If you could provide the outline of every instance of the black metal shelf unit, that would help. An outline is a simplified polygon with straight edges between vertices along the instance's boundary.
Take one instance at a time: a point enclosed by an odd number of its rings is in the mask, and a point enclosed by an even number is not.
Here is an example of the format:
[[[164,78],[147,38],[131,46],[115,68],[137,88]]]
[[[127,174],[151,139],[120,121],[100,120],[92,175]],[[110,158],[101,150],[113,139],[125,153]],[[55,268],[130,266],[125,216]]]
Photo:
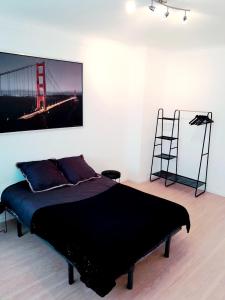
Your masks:
[[[197,179],[190,178],[182,175],[178,175],[178,157],[179,149],[180,119],[181,110],[175,110],[173,118],[164,117],[164,110],[159,108],[158,112],[154,144],[150,176],[150,180],[152,182],[161,178],[165,179],[165,186],[169,186],[173,184],[178,183],[191,187],[195,189],[195,198],[206,192],[208,169],[208,165],[210,144],[211,136],[212,122],[207,122],[201,125],[205,127],[202,148],[200,161],[199,166]],[[164,136],[164,121],[172,121],[172,127],[170,136]],[[202,169],[202,162],[204,157],[206,157],[205,180],[201,182],[200,177]],[[157,172],[153,171],[154,163],[155,158],[160,159],[160,168]],[[164,153],[163,144],[163,140],[167,140],[170,144],[169,145],[169,153]],[[175,159],[175,172],[170,172],[170,161]],[[212,121],[212,112],[205,112],[207,117]],[[166,170],[163,170],[163,160],[167,160],[167,165]],[[156,153],[159,147],[160,145],[160,153]],[[157,134],[160,130],[160,135]],[[205,148],[208,150],[205,153]],[[162,142],[158,142],[159,139]]]

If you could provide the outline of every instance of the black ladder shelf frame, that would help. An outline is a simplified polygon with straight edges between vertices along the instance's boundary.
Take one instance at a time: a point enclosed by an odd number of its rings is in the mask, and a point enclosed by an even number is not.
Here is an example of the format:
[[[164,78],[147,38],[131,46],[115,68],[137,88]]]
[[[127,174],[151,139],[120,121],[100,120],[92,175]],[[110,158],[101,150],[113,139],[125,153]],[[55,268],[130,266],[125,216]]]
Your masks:
[[[178,174],[178,161],[179,145],[180,123],[180,116],[181,112],[187,112],[198,113],[198,111],[180,110],[175,110],[173,118],[164,117],[164,111],[161,107],[158,111],[154,143],[152,160],[150,176],[150,181],[152,182],[161,178],[165,179],[165,186],[167,187],[172,185],[178,183],[189,186],[195,189],[195,197],[198,197],[204,193],[205,193],[207,185],[208,170],[209,154],[211,138],[212,123],[207,123],[201,126],[205,126],[200,160],[198,172],[197,179],[192,178],[184,176]],[[164,120],[173,122],[172,127],[171,136],[163,136],[164,126]],[[203,158],[205,157],[207,158],[205,170],[205,177],[204,182],[200,180]],[[160,170],[157,172],[153,172],[154,158],[161,158],[160,166]],[[170,141],[170,146],[168,154],[163,153],[163,140],[167,140]],[[176,169],[174,173],[169,171],[170,162],[172,159],[176,159]],[[212,121],[212,112],[199,112],[206,114]],[[161,121],[161,134],[162,135],[158,136],[158,130],[160,119]],[[167,160],[167,166],[166,170],[163,170],[163,160]],[[156,150],[159,145],[161,149],[161,154],[155,154]],[[176,125],[177,127],[177,136],[174,136],[174,131]],[[171,152],[176,148],[176,155],[172,155]],[[175,148],[173,145],[173,141],[177,141]],[[157,142],[160,138],[161,143]],[[205,152],[205,148],[207,148],[207,152]],[[205,187],[201,190],[200,187]],[[208,140],[206,138],[208,134]],[[206,140],[208,141],[206,146]]]
[[[176,161],[176,169],[175,174],[177,177],[178,163],[178,156],[179,134],[180,114],[180,110],[175,110],[173,118],[164,117],[164,111],[161,107],[158,111],[156,128],[153,152],[152,160],[150,177],[150,181],[155,181],[161,178],[165,178],[165,186],[167,187],[172,185],[176,183],[176,181],[170,180],[170,174],[169,170],[170,162],[173,159],[177,160]],[[165,136],[164,133],[164,120],[167,121],[172,121],[172,128],[171,135],[169,136]],[[155,158],[159,158],[161,159],[160,164],[160,172],[154,173],[153,172],[153,168],[154,160]],[[170,142],[170,146],[168,154],[163,153],[163,140],[166,140]],[[167,170],[163,172],[163,160],[167,160]],[[156,148],[156,147],[161,146],[161,153],[159,154],[155,154]],[[159,123],[161,120],[161,135],[158,136],[158,129]],[[177,134],[178,135],[174,136],[174,130],[176,125],[177,127]],[[171,154],[173,150],[176,150],[176,155]],[[176,140],[176,146],[172,145]],[[152,176],[158,177],[156,178],[152,179]],[[159,144],[158,140],[162,140]],[[167,182],[170,181],[169,183]]]

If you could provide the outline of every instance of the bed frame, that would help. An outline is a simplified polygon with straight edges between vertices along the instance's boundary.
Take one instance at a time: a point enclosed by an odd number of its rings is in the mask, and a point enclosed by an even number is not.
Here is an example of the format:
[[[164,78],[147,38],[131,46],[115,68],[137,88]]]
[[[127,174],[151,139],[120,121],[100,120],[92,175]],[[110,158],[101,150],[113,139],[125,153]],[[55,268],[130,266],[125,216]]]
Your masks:
[[[181,226],[171,232],[163,239],[148,251],[142,258],[148,255],[157,248],[163,243],[165,243],[164,253],[164,257],[169,259],[170,253],[170,246],[172,237],[181,230]],[[54,248],[54,249],[59,255],[65,259],[68,265],[68,284],[71,285],[75,283],[74,274],[74,268],[75,268],[74,264]],[[6,211],[14,217],[16,218],[17,228],[17,234],[20,239],[24,234],[22,228],[23,230],[23,224],[15,212],[7,207],[6,206]],[[126,273],[127,275],[127,289],[131,290],[133,289],[134,281],[134,275],[135,265],[132,265]],[[29,229],[31,234],[33,234],[32,230]],[[48,244],[53,248],[49,243]],[[7,233],[7,228],[6,231]]]

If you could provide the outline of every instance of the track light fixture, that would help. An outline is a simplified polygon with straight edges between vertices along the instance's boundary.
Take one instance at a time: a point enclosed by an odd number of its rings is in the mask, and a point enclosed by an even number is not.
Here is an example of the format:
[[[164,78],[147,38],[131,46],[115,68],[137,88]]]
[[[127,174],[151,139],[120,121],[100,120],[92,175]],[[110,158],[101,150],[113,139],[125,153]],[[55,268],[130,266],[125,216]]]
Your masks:
[[[183,8],[169,5],[168,2],[168,0],[152,0],[151,3],[151,5],[149,5],[149,9],[154,12],[156,7],[154,4],[154,3],[159,4],[167,8],[167,10],[165,14],[166,19],[170,14],[169,9],[172,10],[181,11],[185,12],[184,13],[183,21],[186,22],[187,20],[187,12],[190,12],[190,9]]]
[[[134,0],[130,0],[126,2],[126,12],[129,14],[133,14],[135,12],[136,8],[136,2]]]
[[[185,14],[183,18],[183,22],[187,21],[187,14],[185,10]]]
[[[167,11],[166,11],[165,15],[166,19],[169,15],[169,8],[167,6]]]
[[[152,1],[150,6],[149,4],[149,9],[154,12],[155,10],[155,6],[152,4],[154,4],[153,0]]]

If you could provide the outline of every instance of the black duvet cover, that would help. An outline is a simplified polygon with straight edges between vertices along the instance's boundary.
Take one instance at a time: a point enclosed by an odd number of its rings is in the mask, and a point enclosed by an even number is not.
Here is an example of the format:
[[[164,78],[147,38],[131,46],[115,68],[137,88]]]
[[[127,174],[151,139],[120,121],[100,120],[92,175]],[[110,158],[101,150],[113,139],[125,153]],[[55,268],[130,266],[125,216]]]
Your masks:
[[[81,276],[81,280],[89,287],[101,296],[105,296],[115,285],[116,278],[127,272],[130,267],[147,253],[170,233],[174,230],[185,225],[189,232],[190,226],[189,215],[185,208],[180,205],[139,191],[121,184],[117,184],[106,191],[90,198],[80,201],[49,206],[38,209],[33,215],[32,220],[32,227],[34,232],[42,238],[46,240],[75,265]]]

